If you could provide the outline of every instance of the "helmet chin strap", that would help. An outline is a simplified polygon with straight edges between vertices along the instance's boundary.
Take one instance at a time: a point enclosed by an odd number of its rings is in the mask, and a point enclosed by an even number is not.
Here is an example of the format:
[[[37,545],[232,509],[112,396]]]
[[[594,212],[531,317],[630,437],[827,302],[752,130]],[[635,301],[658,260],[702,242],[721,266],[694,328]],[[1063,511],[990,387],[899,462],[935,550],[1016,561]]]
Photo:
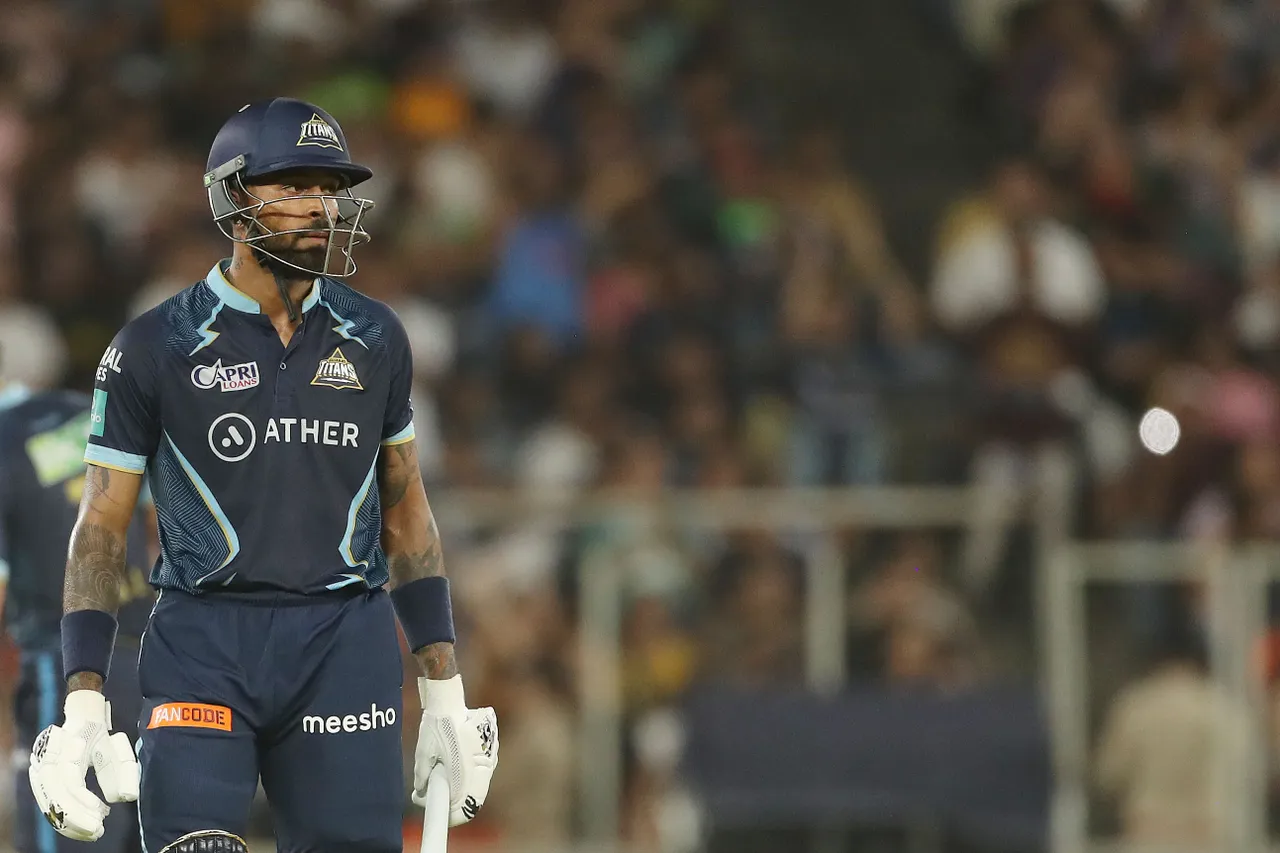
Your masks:
[[[291,323],[297,323],[299,318],[297,309],[288,291],[286,280],[281,276],[273,274],[281,298],[287,308],[289,319]]]

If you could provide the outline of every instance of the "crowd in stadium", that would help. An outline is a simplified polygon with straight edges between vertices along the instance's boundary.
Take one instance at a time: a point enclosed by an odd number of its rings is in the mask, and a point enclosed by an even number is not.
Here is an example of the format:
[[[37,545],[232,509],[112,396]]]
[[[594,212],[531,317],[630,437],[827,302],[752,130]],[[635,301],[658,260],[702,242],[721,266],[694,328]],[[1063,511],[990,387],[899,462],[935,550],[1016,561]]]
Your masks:
[[[224,117],[252,98],[287,93],[321,104],[344,124],[354,156],[376,171],[361,193],[377,201],[353,286],[394,306],[408,329],[415,354],[417,438],[429,491],[502,486],[535,493],[605,489],[649,499],[671,489],[977,482],[987,487],[978,525],[959,538],[924,531],[892,539],[848,530],[852,676],[956,686],[1015,667],[987,636],[989,626],[1029,624],[1028,556],[998,517],[1074,473],[1081,535],[1263,540],[1280,534],[1280,92],[1280,7],[1273,3],[1142,0],[953,4],[947,16],[981,67],[992,140],[989,180],[939,214],[935,256],[917,264],[898,259],[874,199],[844,161],[840,135],[819,122],[781,127],[769,94],[737,51],[730,3],[711,0],[224,0],[8,0],[0,53],[0,379],[84,389],[118,326],[203,276],[229,249],[211,223],[200,181],[209,140]],[[607,540],[627,561],[625,700],[631,728],[627,835],[654,840],[668,747],[657,716],[698,679],[775,685],[800,678],[802,570],[796,543],[752,529],[717,538],[629,514],[588,530],[478,525],[439,505],[450,574],[456,576],[469,685],[504,719],[502,771],[495,776],[489,825],[526,839],[564,837],[573,823],[574,569],[585,546]],[[1131,596],[1132,640],[1148,642],[1197,615],[1195,590]],[[1164,457],[1141,451],[1136,420],[1151,405],[1170,409],[1183,425],[1178,450]]]

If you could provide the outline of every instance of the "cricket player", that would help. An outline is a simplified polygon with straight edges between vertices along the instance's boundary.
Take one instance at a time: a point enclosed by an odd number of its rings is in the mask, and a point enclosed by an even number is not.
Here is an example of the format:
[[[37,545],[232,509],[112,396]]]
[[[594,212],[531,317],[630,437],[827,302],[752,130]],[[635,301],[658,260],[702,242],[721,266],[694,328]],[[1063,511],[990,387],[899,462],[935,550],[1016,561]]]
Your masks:
[[[442,763],[450,782],[451,826],[471,820],[485,801],[499,748],[493,709],[468,710],[454,657],[454,629],[439,536],[420,480],[410,401],[412,353],[395,312],[337,280],[355,272],[352,250],[369,238],[361,223],[372,202],[350,194],[372,172],[351,160],[340,125],[316,105],[279,98],[245,106],[225,123],[212,144],[204,181],[215,222],[234,248],[204,279],[124,327],[102,358],[94,391],[86,486],[69,549],[62,627],[66,718],[37,739],[29,777],[37,799],[60,833],[83,841],[100,837],[109,807],[84,789],[85,771],[92,765],[107,802],[137,798],[144,850],[182,852],[211,849],[203,831],[230,833],[216,849],[238,852],[259,778],[269,799],[279,851],[398,851],[402,850],[401,667],[396,617],[425,673],[417,682],[423,706],[414,765],[414,800],[422,803],[431,770]],[[158,511],[161,553],[150,579],[160,592],[141,643],[139,670],[142,700],[136,758],[111,731],[102,692],[115,636],[127,525],[145,474]]]
[[[82,846],[58,836],[41,813],[26,781],[29,753],[39,731],[54,723],[64,699],[59,629],[62,612],[63,572],[67,545],[85,484],[84,450],[90,430],[90,398],[83,394],[62,391],[34,393],[19,385],[0,389],[0,573],[6,581],[3,591],[6,629],[20,650],[21,668],[15,698],[16,752],[14,764],[23,777],[16,787],[14,846],[21,853],[67,853]],[[155,596],[145,577],[150,539],[142,510],[129,529],[125,580],[119,591],[119,626],[115,647],[119,663],[106,692],[113,716],[126,736],[135,736],[140,699],[136,668],[138,644]],[[131,853],[140,850],[136,814],[131,803],[108,816],[98,848],[105,853]]]

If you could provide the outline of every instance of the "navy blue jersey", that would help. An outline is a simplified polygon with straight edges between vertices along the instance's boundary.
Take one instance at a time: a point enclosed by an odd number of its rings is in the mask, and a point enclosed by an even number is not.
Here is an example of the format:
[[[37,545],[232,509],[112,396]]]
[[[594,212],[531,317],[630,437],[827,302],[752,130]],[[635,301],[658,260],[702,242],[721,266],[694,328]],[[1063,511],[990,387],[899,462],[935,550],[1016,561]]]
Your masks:
[[[17,645],[28,650],[56,645],[59,636],[66,555],[83,488],[86,467],[83,458],[90,427],[90,399],[85,395],[68,392],[29,394],[13,388],[0,402],[0,564],[7,566],[8,584],[4,619]],[[128,578],[121,588],[120,633],[127,636],[141,636],[155,595],[146,580],[148,534],[140,511],[127,536]]]
[[[158,513],[162,556],[150,577],[154,585],[198,594],[216,586],[238,589],[272,588],[308,594],[362,583],[373,589],[387,583],[386,557],[380,546],[381,516],[375,469],[380,447],[413,440],[411,352],[402,324],[390,308],[332,279],[318,278],[302,305],[302,321],[286,348],[261,306],[226,280],[223,260],[204,279],[124,327],[100,361],[94,390],[93,423],[85,459],[98,465],[147,475]]]

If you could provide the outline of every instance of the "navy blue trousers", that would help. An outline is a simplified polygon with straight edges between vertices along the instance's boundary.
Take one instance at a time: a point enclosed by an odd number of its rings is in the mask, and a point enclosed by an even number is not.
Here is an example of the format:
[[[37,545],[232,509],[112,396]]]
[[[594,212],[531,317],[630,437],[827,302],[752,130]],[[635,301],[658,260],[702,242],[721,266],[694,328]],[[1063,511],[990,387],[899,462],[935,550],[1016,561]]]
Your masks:
[[[145,849],[154,853],[184,834],[203,829],[221,829],[244,836],[259,777],[268,796],[279,853],[357,851],[401,852],[405,795],[401,754],[402,666],[394,612],[383,590],[305,597],[279,593],[214,593],[198,597],[166,589],[161,596],[142,641],[138,670],[142,699],[137,748],[142,771],[139,811]]]

